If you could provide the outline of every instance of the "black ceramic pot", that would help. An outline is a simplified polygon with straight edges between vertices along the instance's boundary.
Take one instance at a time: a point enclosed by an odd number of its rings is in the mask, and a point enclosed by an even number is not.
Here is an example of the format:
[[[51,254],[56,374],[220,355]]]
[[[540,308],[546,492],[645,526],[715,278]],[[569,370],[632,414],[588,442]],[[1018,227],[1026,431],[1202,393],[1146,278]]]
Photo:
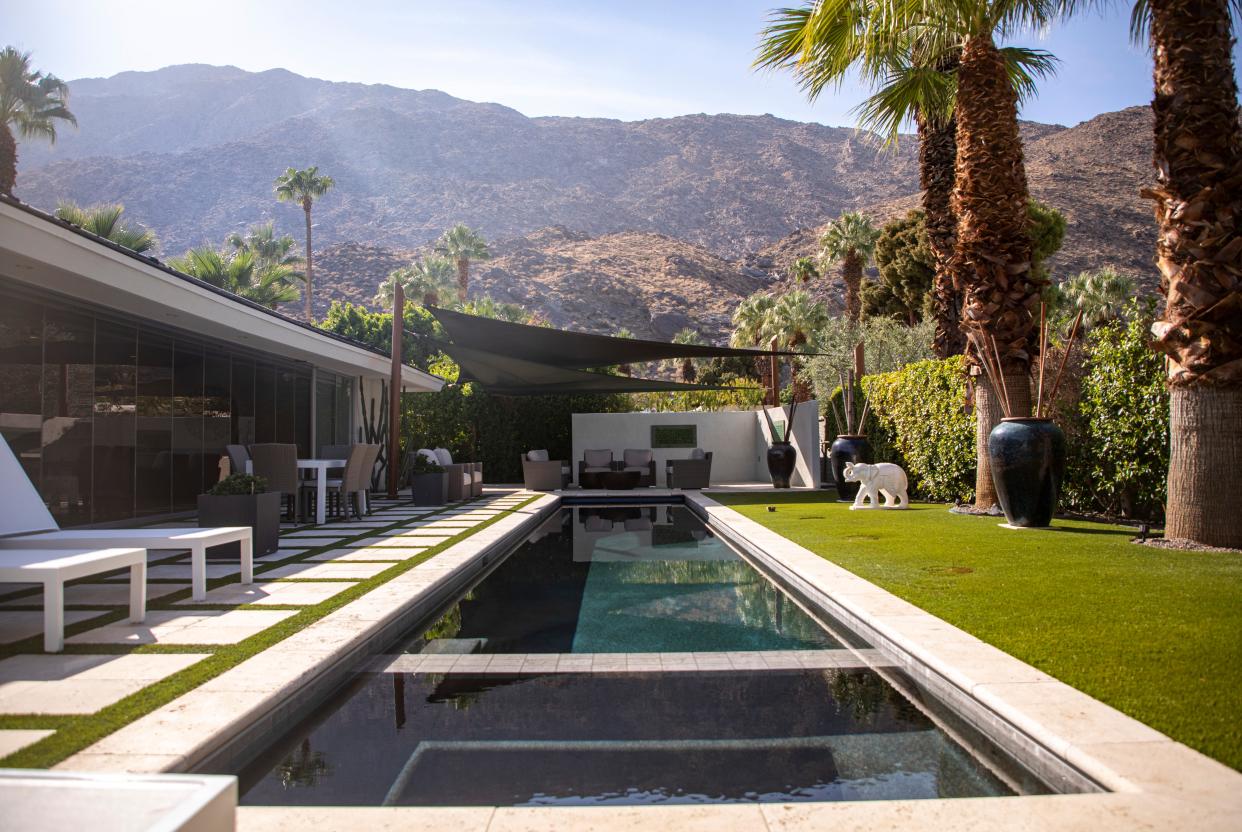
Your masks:
[[[860,487],[859,483],[844,481],[844,468],[849,463],[872,463],[873,459],[872,447],[864,435],[838,435],[832,444],[829,453],[832,470],[839,499],[843,501],[853,501]]]
[[[1064,434],[1050,419],[1006,418],[991,431],[988,441],[989,459],[999,502],[1009,524],[1022,527],[1045,527],[1049,525],[1056,510],[1061,483],[1064,475],[1066,454]]]
[[[775,488],[789,488],[791,476],[795,467],[797,456],[796,449],[788,442],[779,442],[771,444],[767,452],[767,458],[768,468]]]

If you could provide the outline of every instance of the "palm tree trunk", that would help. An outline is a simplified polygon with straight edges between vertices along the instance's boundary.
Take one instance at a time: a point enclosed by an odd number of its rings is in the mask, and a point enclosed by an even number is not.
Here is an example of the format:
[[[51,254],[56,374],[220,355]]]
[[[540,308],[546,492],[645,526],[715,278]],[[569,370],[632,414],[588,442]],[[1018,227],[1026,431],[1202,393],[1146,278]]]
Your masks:
[[[458,258],[456,261],[458,288],[458,298],[463,305],[467,300],[469,280],[469,260],[465,258]]]
[[[1014,416],[1030,415],[1029,372],[1032,358],[1037,346],[1033,310],[1040,300],[1040,283],[1033,277],[1027,211],[1028,189],[1021,141],[1018,133],[1016,99],[1004,62],[989,34],[967,38],[961,57],[956,108],[956,162],[953,207],[957,216],[957,235],[951,267],[964,289],[963,327],[988,348],[994,339],[1011,397],[1011,410]],[[980,384],[976,444],[977,453],[976,508],[990,508],[996,499],[986,452],[988,434],[999,420],[999,408],[986,384]]]
[[[1167,356],[1171,390],[1170,451],[1166,537],[1220,546],[1242,547],[1242,512],[1237,511],[1237,495],[1242,492],[1242,177],[1242,131],[1239,127],[1238,91],[1231,54],[1232,42],[1229,0],[1152,0],[1150,7],[1155,96],[1152,105],[1155,117],[1154,154],[1158,185],[1143,194],[1155,201],[1159,231],[1157,257],[1166,304],[1162,319],[1152,326],[1156,348]]]
[[[842,267],[842,271],[846,289],[845,302],[847,320],[855,324],[859,322],[861,309],[860,296],[860,289],[862,273],[862,259],[852,250],[845,256]]]
[[[942,123],[920,116],[917,120],[919,139],[920,180],[923,191],[922,201],[929,244],[935,259],[935,272],[933,286],[933,307],[936,327],[933,343],[935,354],[941,359],[962,353],[966,345],[960,322],[961,304],[960,284],[950,267],[956,236],[956,219],[951,206],[956,156],[955,119]]]
[[[308,322],[313,321],[313,287],[312,240],[312,223],[311,219],[312,203],[308,200],[304,200],[303,204],[305,220],[305,259],[306,263],[305,298],[305,315]]]
[[[11,195],[16,182],[17,144],[11,130],[7,124],[0,124],[0,193]]]

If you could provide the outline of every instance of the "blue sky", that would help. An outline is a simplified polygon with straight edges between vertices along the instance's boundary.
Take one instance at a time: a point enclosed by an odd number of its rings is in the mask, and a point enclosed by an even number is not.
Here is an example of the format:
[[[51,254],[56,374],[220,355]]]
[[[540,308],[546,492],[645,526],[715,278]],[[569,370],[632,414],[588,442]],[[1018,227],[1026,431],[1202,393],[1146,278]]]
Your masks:
[[[108,3],[83,0],[0,0],[6,42],[33,52],[35,66],[68,79],[111,75],[124,70],[149,70],[176,63],[230,64],[254,71],[278,67],[319,78],[441,90],[464,99],[499,102],[529,115],[594,116],[635,119],[704,112],[762,114],[835,125],[852,125],[851,109],[865,96],[862,88],[850,84],[810,105],[786,73],[754,72],[749,65],[768,9],[800,0],[575,0],[296,0],[128,0]],[[1023,118],[1072,125],[1100,113],[1151,101],[1150,61],[1144,51],[1129,45],[1124,10],[1105,17],[1091,16],[1013,42],[1051,50],[1062,60],[1058,77],[1041,85],[1039,97],[1024,106]],[[1242,65],[1242,50],[1235,50],[1235,64]]]

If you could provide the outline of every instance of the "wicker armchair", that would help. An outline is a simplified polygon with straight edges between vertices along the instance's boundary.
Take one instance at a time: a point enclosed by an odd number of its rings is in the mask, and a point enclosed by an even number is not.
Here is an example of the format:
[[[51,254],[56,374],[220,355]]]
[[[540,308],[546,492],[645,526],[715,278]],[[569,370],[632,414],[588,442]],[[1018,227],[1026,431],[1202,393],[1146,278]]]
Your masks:
[[[524,486],[527,490],[538,491],[550,491],[567,488],[570,478],[571,470],[567,462],[559,460],[551,460],[547,450],[533,450],[522,455],[522,462]]]
[[[696,448],[688,459],[669,460],[666,464],[666,484],[668,488],[689,489],[700,489],[709,487],[712,457],[712,453],[703,451]]]
[[[623,458],[617,469],[625,471],[640,471],[640,479],[638,485],[642,487],[650,487],[656,484],[656,467],[653,450],[647,449],[626,449],[623,453]]]

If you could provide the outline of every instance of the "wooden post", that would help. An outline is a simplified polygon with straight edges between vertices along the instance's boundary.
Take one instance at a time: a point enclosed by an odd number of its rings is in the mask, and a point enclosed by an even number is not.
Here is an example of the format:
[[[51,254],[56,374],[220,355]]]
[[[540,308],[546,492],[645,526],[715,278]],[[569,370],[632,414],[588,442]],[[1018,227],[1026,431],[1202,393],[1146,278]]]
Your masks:
[[[769,396],[770,400],[769,404],[774,407],[779,406],[780,402],[780,370],[778,358],[775,354],[769,355],[770,365],[770,387]],[[770,348],[773,354],[777,351],[778,345],[778,339],[773,337],[770,344]]]
[[[391,348],[391,375],[389,389],[389,427],[387,465],[388,498],[393,499],[398,497],[400,464],[399,455],[401,387],[404,293],[401,282],[394,279],[394,301]]]
[[[854,366],[855,378],[860,379],[866,375],[865,362],[865,351],[864,342],[860,341],[856,346],[854,350]]]

